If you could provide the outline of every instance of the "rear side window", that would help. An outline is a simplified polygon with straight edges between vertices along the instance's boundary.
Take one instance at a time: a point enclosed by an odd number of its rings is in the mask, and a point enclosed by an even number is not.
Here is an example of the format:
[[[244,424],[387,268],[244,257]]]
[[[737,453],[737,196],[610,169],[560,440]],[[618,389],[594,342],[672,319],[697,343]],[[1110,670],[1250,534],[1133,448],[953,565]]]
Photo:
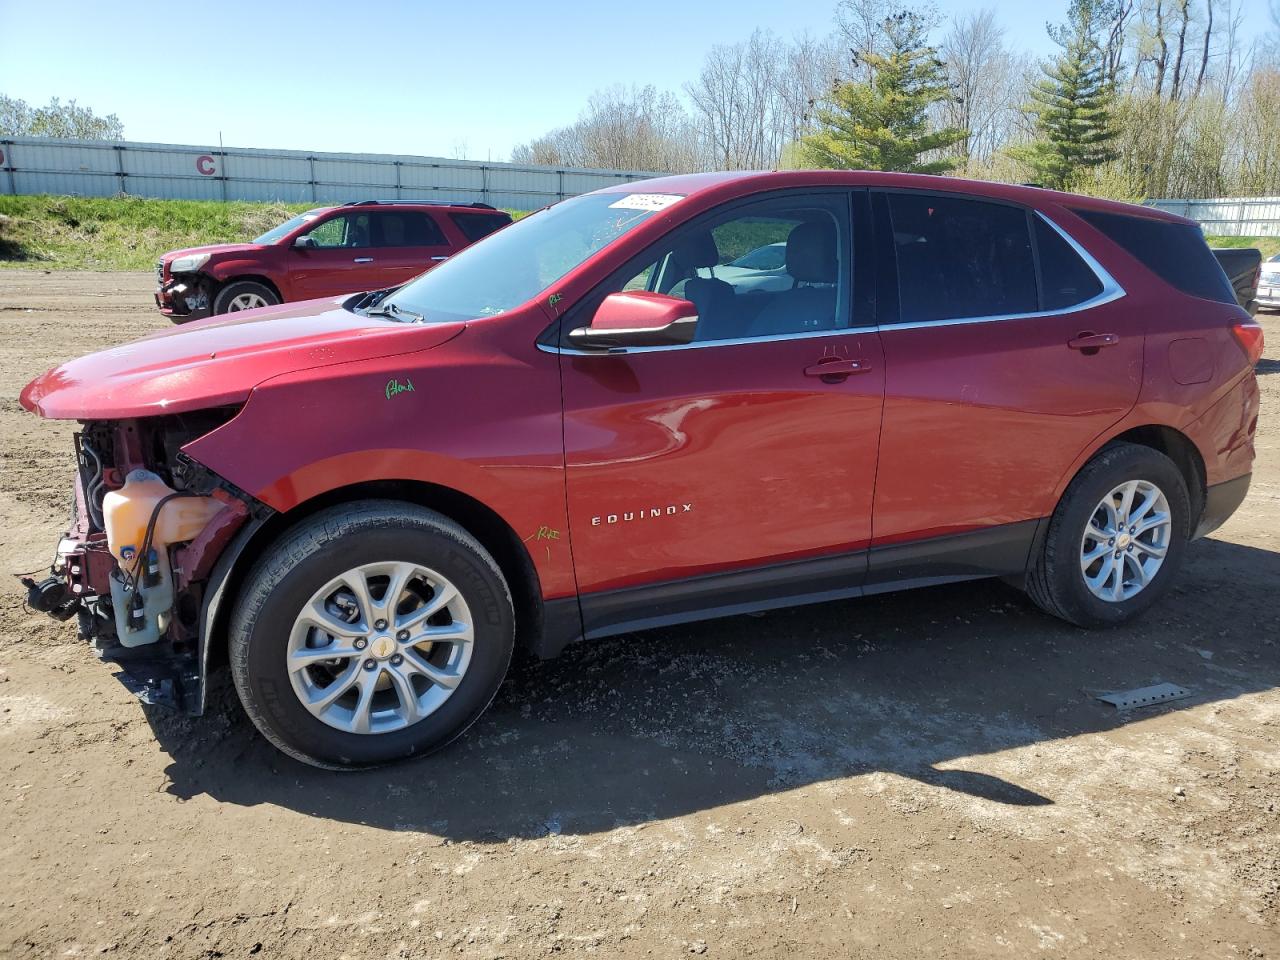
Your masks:
[[[1184,292],[1197,297],[1232,304],[1237,302],[1234,292],[1221,267],[1209,249],[1200,229],[1194,225],[1088,210],[1075,210],[1076,214],[1120,246],[1169,284]]]
[[[1102,292],[1103,286],[1096,274],[1056,230],[1037,216],[1032,219],[1041,275],[1042,310],[1066,309],[1092,299]]]
[[[892,193],[888,195],[897,258],[900,293],[900,318],[903,323],[1031,313],[1038,309],[1035,265],[1026,213],[1022,208],[989,202],[926,194]]]
[[[382,247],[412,247],[446,245],[447,241],[439,224],[428,214],[413,212],[401,212],[389,211],[380,213],[375,216],[375,223],[377,227],[376,245]]]
[[[503,214],[489,213],[463,214],[455,213],[450,215],[454,223],[463,234],[469,242],[474,242],[484,237],[506,225],[510,222],[510,218]]]

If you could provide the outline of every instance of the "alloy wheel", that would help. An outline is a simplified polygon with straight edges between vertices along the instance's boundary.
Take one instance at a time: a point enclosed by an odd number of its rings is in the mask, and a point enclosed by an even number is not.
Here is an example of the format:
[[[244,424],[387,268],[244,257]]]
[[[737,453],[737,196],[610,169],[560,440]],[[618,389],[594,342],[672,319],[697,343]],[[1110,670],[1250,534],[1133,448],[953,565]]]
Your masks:
[[[228,306],[228,312],[234,312],[268,306],[267,301],[260,294],[249,292],[240,294],[232,298]]]
[[[379,562],[354,567],[318,588],[296,617],[287,646],[287,668],[295,694],[310,713],[331,727],[355,734],[380,734],[406,728],[435,712],[451,696],[465,674],[471,658],[474,637],[471,615],[464,598],[453,584],[435,571],[411,562]]]
[[[1116,486],[1095,508],[1085,529],[1080,546],[1080,569],[1090,593],[1104,601],[1116,603],[1131,599],[1147,587],[1162,567],[1169,548],[1173,529],[1171,510],[1165,494],[1153,483],[1143,480],[1130,480]]]

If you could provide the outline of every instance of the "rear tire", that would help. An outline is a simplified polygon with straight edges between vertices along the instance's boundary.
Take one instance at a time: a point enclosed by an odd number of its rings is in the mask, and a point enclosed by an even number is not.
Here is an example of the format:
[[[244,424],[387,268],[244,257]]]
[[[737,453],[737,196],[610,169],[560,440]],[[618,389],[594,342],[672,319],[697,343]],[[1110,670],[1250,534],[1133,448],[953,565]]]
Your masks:
[[[233,610],[229,636],[230,665],[237,693],[255,727],[280,750],[306,763],[329,769],[365,768],[439,750],[463,733],[490,704],[504,679],[513,651],[514,615],[509,589],[495,561],[469,533],[452,521],[423,507],[392,501],[368,501],[323,510],[291,530],[267,550],[248,575]],[[437,613],[414,620],[439,600]]]
[[[217,315],[279,304],[280,300],[273,290],[263,284],[252,281],[236,281],[224,286],[214,298],[213,314]]]
[[[1081,627],[1111,626],[1131,620],[1159,600],[1167,592],[1179,568],[1190,532],[1189,494],[1183,476],[1172,460],[1150,447],[1121,442],[1107,447],[1084,466],[1068,487],[1049,522],[1048,529],[1028,571],[1026,589],[1032,600],[1047,613]]]

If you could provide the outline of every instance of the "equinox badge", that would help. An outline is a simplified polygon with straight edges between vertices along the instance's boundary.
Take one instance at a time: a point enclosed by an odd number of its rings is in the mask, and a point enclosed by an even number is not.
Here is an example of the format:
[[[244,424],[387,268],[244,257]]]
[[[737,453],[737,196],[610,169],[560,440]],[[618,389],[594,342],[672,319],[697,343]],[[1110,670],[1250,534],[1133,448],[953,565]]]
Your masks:
[[[693,508],[691,503],[683,503],[678,505],[668,505],[664,507],[649,507],[638,510],[593,517],[590,523],[594,526],[606,525],[658,518],[691,512]]]

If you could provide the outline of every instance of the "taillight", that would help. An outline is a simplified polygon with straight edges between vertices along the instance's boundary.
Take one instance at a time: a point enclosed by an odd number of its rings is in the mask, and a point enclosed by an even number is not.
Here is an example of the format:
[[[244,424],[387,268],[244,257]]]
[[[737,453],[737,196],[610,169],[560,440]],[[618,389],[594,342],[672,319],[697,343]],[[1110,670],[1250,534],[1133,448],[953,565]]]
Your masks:
[[[1264,347],[1264,336],[1262,327],[1257,322],[1238,322],[1232,325],[1232,331],[1248,357],[1251,365],[1256,364],[1262,355]]]

